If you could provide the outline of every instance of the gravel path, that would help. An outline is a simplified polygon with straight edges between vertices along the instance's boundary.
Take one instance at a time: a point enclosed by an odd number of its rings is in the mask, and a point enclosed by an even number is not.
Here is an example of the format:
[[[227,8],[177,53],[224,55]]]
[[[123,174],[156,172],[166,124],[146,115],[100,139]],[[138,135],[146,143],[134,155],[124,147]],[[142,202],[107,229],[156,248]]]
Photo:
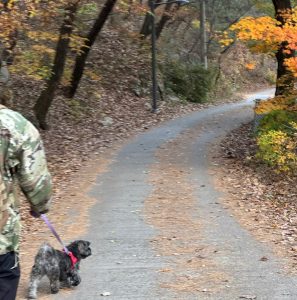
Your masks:
[[[229,131],[252,118],[252,111],[250,107],[254,98],[266,98],[272,91],[267,91],[253,96],[241,103],[224,105],[203,110],[169,122],[138,136],[120,149],[106,173],[99,176],[90,194],[98,200],[90,212],[91,224],[88,234],[82,238],[92,241],[93,256],[82,262],[81,271],[83,280],[80,286],[71,292],[63,291],[52,298],[61,300],[66,299],[76,300],[81,299],[91,300],[103,298],[128,300],[133,299],[256,299],[297,299],[297,278],[286,275],[282,270],[285,262],[278,258],[274,257],[270,249],[255,240],[247,231],[242,228],[220,202],[221,194],[215,190],[212,180],[211,169],[212,164],[208,157],[209,149]]]

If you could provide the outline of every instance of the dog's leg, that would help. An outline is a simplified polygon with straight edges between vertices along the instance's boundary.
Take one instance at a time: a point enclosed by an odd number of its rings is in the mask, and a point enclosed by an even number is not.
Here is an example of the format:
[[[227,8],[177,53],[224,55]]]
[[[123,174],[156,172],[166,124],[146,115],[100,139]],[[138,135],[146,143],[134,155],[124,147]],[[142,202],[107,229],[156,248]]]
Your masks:
[[[59,291],[60,285],[59,276],[60,278],[59,270],[55,271],[57,272],[52,272],[51,274],[47,274],[49,278],[50,282],[51,293],[54,294],[58,293]]]
[[[30,281],[28,295],[28,299],[37,299],[37,290],[39,283],[43,276],[44,275],[40,268],[39,268],[34,265],[32,268],[31,274],[30,277]]]
[[[60,273],[60,277],[59,279],[60,283],[60,287],[63,288],[69,288],[71,287],[71,283],[70,279],[67,275],[67,273],[61,272]]]

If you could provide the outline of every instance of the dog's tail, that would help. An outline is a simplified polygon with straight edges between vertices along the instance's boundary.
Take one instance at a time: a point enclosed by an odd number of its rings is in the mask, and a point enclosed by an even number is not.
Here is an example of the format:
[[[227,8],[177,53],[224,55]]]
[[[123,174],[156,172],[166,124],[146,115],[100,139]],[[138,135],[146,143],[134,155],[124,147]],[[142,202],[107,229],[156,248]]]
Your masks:
[[[43,261],[46,260],[46,262],[49,258],[53,256],[55,251],[53,247],[47,243],[44,243],[40,248],[36,256],[36,260],[38,260],[42,259]]]

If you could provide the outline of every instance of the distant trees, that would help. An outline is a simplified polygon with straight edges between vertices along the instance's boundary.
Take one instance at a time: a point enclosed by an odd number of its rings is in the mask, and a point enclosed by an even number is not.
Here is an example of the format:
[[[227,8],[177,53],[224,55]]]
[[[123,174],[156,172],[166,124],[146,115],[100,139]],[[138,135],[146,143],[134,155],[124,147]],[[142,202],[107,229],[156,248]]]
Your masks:
[[[118,19],[126,29],[136,32],[136,25],[144,38],[150,35],[152,18],[147,3],[140,3],[135,0],[124,0],[119,3],[115,0],[90,1],[84,0],[37,1],[33,0],[22,1],[8,0],[0,1],[0,47],[0,59],[11,64],[10,71],[17,74],[25,75],[43,82],[44,86],[34,106],[35,115],[41,128],[47,128],[46,119],[57,89],[61,83],[66,83],[66,96],[71,98],[75,96],[85,69],[86,61],[98,36],[113,11],[113,19],[120,15],[126,17]],[[218,43],[219,33],[231,27],[236,34],[238,38],[247,42],[253,41],[253,47],[262,52],[274,52],[278,61],[278,72],[277,93],[284,93],[291,89],[294,81],[294,70],[293,55],[296,36],[291,34],[295,29],[295,12],[292,8],[292,1],[268,0],[263,1],[249,0],[203,0],[201,4],[205,3],[205,14],[200,14],[204,8],[197,3],[192,3],[184,9],[180,9],[179,5],[169,0],[156,0],[156,37],[162,37],[161,43],[167,38],[169,47],[166,55],[175,52],[172,57],[181,56],[183,61],[200,63],[200,57],[208,57],[215,63],[221,49]],[[244,18],[235,25],[239,18],[247,14],[254,5],[260,3],[269,3],[275,11],[275,18],[263,19],[262,25],[251,29],[249,37],[241,35],[254,22],[260,22],[261,18]],[[270,28],[273,32],[270,40],[264,35]],[[88,19],[82,17],[87,10],[92,12]],[[287,40],[280,40],[281,35],[286,34]],[[125,23],[132,24],[132,19],[134,23],[131,30]],[[255,35],[261,38],[255,42]]]

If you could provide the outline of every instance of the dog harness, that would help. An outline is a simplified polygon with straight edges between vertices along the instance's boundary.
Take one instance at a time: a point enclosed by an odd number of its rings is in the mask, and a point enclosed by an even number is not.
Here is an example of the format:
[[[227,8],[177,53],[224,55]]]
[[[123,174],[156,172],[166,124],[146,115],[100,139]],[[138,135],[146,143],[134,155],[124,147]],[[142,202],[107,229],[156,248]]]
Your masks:
[[[78,261],[78,259],[74,256],[72,252],[68,250],[68,253],[65,253],[70,257],[71,261],[71,267],[73,270]]]

